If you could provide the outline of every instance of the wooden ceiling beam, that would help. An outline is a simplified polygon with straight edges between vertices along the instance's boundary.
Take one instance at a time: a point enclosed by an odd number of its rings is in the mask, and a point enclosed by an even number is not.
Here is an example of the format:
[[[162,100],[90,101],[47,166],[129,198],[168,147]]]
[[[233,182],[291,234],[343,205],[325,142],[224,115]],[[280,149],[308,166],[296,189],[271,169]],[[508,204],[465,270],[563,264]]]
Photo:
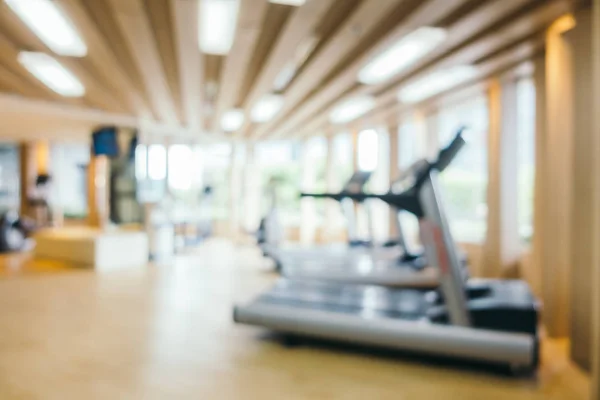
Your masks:
[[[285,121],[276,127],[276,135],[272,131],[263,133],[273,137],[280,137],[282,132],[286,132],[298,126],[340,97],[357,83],[357,77],[360,70],[367,62],[389,47],[402,37],[420,27],[433,25],[465,4],[469,0],[430,0],[425,2],[411,14],[398,26],[371,47],[371,49],[349,65],[305,103],[296,108],[292,116],[285,116]]]
[[[173,14],[173,9],[171,5],[171,0],[144,0],[146,12],[160,57],[168,86],[171,94],[178,120],[183,121],[182,114],[180,90],[180,79],[177,52],[175,44],[175,34]],[[196,19],[198,14],[195,14]]]
[[[235,104],[239,96],[245,75],[247,71],[257,44],[266,15],[269,4],[267,0],[241,0],[240,9],[240,15],[232,48],[226,59],[223,73],[221,75],[221,82],[216,107],[215,118],[213,118],[212,131],[215,132],[220,130],[220,122],[222,114],[229,108],[234,107],[239,107],[239,104]]]
[[[427,100],[418,106],[422,109],[432,111],[438,107],[440,100],[445,98],[452,92],[459,90],[467,90],[472,87],[476,87],[482,91],[482,82],[491,77],[500,74],[507,70],[531,59],[543,51],[545,43],[545,39],[543,35],[540,36],[527,41],[499,54],[485,62],[478,67],[477,75],[468,82],[449,89]],[[366,126],[372,126],[380,123],[388,119],[394,115],[401,114],[406,111],[415,107],[415,105],[408,105],[395,102],[381,109],[375,113],[362,117],[348,126],[358,131]]]
[[[334,35],[315,56],[292,83],[285,93],[285,100],[283,108],[276,119],[257,128],[254,137],[258,138],[262,137],[274,127],[281,120],[282,116],[287,114],[320,83],[325,76],[355,47],[357,43],[376,27],[388,14],[406,0],[383,0],[379,2],[363,1],[360,5],[343,24]]]
[[[82,4],[82,0],[54,0],[61,7],[75,25],[78,31],[82,36],[88,47],[88,54],[82,62],[95,72],[100,80],[100,84],[113,94],[118,96],[125,105],[125,110],[131,110],[135,116],[143,118],[152,118],[153,114],[145,98],[132,83],[129,77],[99,29],[90,17]]]
[[[490,32],[466,45],[446,52],[444,56],[438,58],[434,64],[430,63],[419,71],[419,75],[432,72],[436,69],[459,64],[470,64],[526,36],[531,35],[546,26],[559,16],[568,11],[569,6],[567,1],[557,0],[548,5],[543,6],[512,21],[498,30]],[[366,85],[359,85],[354,89],[343,94],[343,98],[361,95],[377,95],[377,108],[385,105],[396,100],[397,92],[405,83],[407,79],[397,79],[392,85],[388,84],[370,86]],[[330,111],[341,98],[341,96],[326,103],[320,103],[320,108],[317,112],[307,113],[297,117],[290,118],[286,126],[282,127],[273,133],[274,138],[292,134],[293,130],[301,126],[310,126],[310,119],[321,121],[326,120]],[[467,24],[474,24],[473,19],[469,18],[465,21],[458,21],[455,25],[454,31],[459,32],[464,38],[468,37],[465,31]],[[414,68],[410,72],[413,76],[418,68]],[[487,23],[491,25],[493,21],[488,18]],[[403,74],[403,78],[408,74]]]
[[[160,57],[159,51],[153,35],[151,25],[146,14],[142,0],[108,0],[113,12],[124,35],[125,39],[137,65],[150,98],[151,104],[162,122],[174,125],[178,124],[177,112]]]
[[[40,52],[50,54],[81,81],[85,88],[86,92],[82,100],[91,106],[109,111],[118,112],[131,112],[121,100],[118,94],[110,91],[91,74],[89,65],[85,65],[84,59],[71,57],[62,57],[54,54],[20,19],[12,17],[2,12],[2,19],[5,29],[8,29],[12,38],[19,46],[21,50]]]
[[[310,1],[298,8],[287,23],[269,55],[268,58],[253,85],[247,98],[244,106],[245,114],[248,118],[242,129],[238,132],[237,136],[245,136],[248,129],[251,124],[249,118],[251,109],[262,96],[272,91],[275,78],[288,61],[292,60],[297,49],[304,39],[311,35],[321,19],[334,2],[334,0],[320,0],[316,1]]]
[[[193,130],[200,130],[203,122],[203,94],[202,87],[204,64],[199,48],[198,36],[199,26],[199,2],[184,0],[171,0],[176,53],[178,59],[180,92],[183,118],[183,123]]]
[[[470,44],[456,51],[451,53],[437,64],[430,67],[420,72],[419,76],[423,76],[433,72],[437,69],[462,64],[471,64],[516,41],[521,38],[530,36],[544,29],[559,17],[570,10],[570,5],[568,1],[558,0],[546,6],[541,7],[516,19],[511,21],[499,29],[489,33]],[[408,82],[420,78],[416,77],[407,82],[403,81],[399,82],[389,87],[382,93],[378,97],[378,104],[385,104],[396,99],[397,91]]]
[[[4,65],[5,68],[29,83],[30,87],[30,94],[34,90],[39,98],[58,100],[64,100],[73,103],[79,102],[78,100],[66,99],[50,89],[31,74],[18,61],[18,55],[20,50],[12,41],[2,34],[0,32],[0,65]],[[24,87],[21,83],[19,86]]]
[[[0,66],[0,82],[4,88],[18,95],[30,98],[51,98],[47,96],[28,80],[24,78],[16,73],[1,65]]]
[[[460,84],[441,93],[419,104],[402,104],[397,101],[393,101],[379,107],[373,111],[348,124],[335,127],[330,124],[327,118],[321,117],[312,121],[306,128],[299,132],[298,137],[303,137],[310,136],[312,132],[318,131],[324,126],[329,126],[335,130],[344,130],[349,129],[353,131],[375,126],[388,120],[396,114],[401,114],[416,107],[423,108],[430,108],[442,98],[451,92],[477,84],[491,76],[530,59],[543,50],[544,46],[544,36],[540,35],[516,45],[496,55],[488,60],[477,66],[477,72],[475,76],[467,82]],[[421,77],[426,74],[420,74]]]

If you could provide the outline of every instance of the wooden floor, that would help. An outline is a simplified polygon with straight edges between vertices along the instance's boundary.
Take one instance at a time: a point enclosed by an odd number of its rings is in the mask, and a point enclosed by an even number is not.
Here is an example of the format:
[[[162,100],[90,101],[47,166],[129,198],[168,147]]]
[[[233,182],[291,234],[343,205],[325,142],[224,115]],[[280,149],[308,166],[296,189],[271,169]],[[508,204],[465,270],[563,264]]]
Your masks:
[[[247,299],[271,284],[273,276],[262,270],[255,249],[237,249],[227,242],[213,242],[191,254],[180,257],[169,265],[145,267],[110,273],[68,268],[61,264],[33,262],[28,256],[6,256],[0,259],[0,399],[368,399],[588,399],[587,378],[567,361],[564,342],[545,342],[543,354],[543,364],[536,378],[514,379],[485,370],[458,368],[426,362],[327,347],[307,346],[286,348],[257,328],[233,325],[230,308],[234,302]]]

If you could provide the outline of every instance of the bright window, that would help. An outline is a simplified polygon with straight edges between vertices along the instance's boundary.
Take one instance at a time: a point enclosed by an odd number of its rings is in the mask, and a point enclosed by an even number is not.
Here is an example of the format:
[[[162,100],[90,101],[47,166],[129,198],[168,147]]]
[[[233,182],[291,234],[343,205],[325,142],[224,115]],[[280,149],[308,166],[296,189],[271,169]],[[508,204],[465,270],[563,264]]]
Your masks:
[[[418,136],[424,134],[422,129],[420,129],[414,117],[410,117],[405,119],[399,128],[398,135],[398,167],[402,172],[416,161],[425,157],[425,146],[423,146],[424,138]],[[418,219],[412,214],[402,210],[399,215],[401,227],[407,244],[411,250],[420,246],[419,229]]]
[[[135,175],[137,180],[143,180],[147,178],[147,147],[141,144],[136,147],[135,152]]]
[[[170,145],[168,152],[168,181],[169,187],[173,192],[186,191],[190,189],[192,184],[192,178],[195,173],[191,170],[192,164],[192,149],[187,145],[180,145]]]
[[[372,129],[364,130],[359,133],[357,149],[358,153],[358,169],[361,171],[375,171],[378,165],[379,147],[379,140],[378,133]]]
[[[518,171],[518,203],[519,235],[524,241],[530,242],[533,232],[534,181],[535,175],[535,120],[536,116],[535,111],[536,106],[535,89],[532,79],[523,79],[517,82],[517,111],[518,155],[519,168]]]
[[[314,137],[307,141],[304,148],[305,154],[305,166],[304,179],[306,188],[317,192],[322,192],[326,191],[326,179],[325,175],[327,150],[327,142],[325,137]]]
[[[61,207],[66,218],[82,218],[86,217],[88,212],[87,195],[87,167],[90,161],[90,149],[88,144],[60,143],[52,146],[52,156],[50,159],[50,170],[56,181],[52,185],[51,204]]]
[[[276,196],[276,203],[281,221],[285,225],[298,225],[300,222],[300,199],[298,195],[301,177],[301,171],[299,159],[299,143],[292,141],[270,141],[260,143],[256,145],[256,153],[257,159],[261,172],[261,185],[266,195],[269,191],[269,186],[273,184]],[[272,206],[270,199],[267,201],[263,201],[263,207],[268,208]],[[263,216],[268,210],[263,209]]]
[[[0,145],[0,212],[3,212],[7,210],[16,210],[19,208],[20,196],[19,163],[19,159],[18,148],[13,145]]]
[[[411,164],[425,156],[424,146],[422,146],[423,138],[418,137],[424,133],[420,130],[414,118],[407,118],[400,126],[398,134],[398,168],[402,171],[411,165]]]
[[[385,193],[389,190],[390,182],[390,172],[389,147],[389,135],[385,132],[380,132],[373,130],[363,132],[369,132],[368,140],[369,145],[364,148],[370,149],[369,155],[367,167],[374,167],[374,171],[369,183],[369,190],[375,193]],[[371,221],[370,220],[372,237],[370,239],[377,243],[382,243],[389,238],[389,207],[385,202],[378,200],[369,200],[368,205]],[[369,148],[373,135],[375,139],[375,147]]]
[[[306,141],[303,147],[302,168],[302,180],[301,189],[306,192],[312,192],[321,193],[327,191],[327,186],[325,174],[326,170],[327,142],[325,137],[313,137]],[[325,216],[325,201],[318,199],[304,198],[301,202],[301,230],[300,238],[301,242],[307,244],[314,241],[316,229],[322,222]]]
[[[148,147],[148,175],[150,179],[155,180],[165,180],[167,173],[167,155],[166,150],[164,146],[159,144],[153,144]]]
[[[429,132],[429,134],[438,134],[438,146],[445,146],[452,138],[458,128],[464,125],[470,129],[466,136],[467,144],[450,166],[442,173],[440,179],[443,190],[446,209],[454,237],[457,241],[478,243],[483,241],[486,233],[487,209],[488,148],[488,108],[486,98],[482,95],[471,100],[442,109],[437,116],[438,132]]]
[[[206,188],[210,188],[212,214],[213,218],[222,220],[227,219],[229,215],[230,195],[230,184],[229,177],[231,156],[233,150],[231,144],[227,143],[219,143],[204,148],[202,153],[204,157],[203,170],[203,182]]]
[[[333,146],[332,151],[334,175],[333,181],[334,185],[328,189],[334,192],[341,190],[353,173],[354,169],[352,138],[351,134],[347,133],[342,133],[335,136],[333,140]]]

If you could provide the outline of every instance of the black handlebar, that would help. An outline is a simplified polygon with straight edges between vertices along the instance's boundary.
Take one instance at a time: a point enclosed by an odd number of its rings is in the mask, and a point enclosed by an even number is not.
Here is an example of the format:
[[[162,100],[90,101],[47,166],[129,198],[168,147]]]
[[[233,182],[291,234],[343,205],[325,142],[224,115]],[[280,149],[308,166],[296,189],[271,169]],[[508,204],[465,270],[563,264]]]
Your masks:
[[[418,167],[413,167],[405,172],[413,177],[411,180],[410,188],[418,190],[432,170],[443,171],[454,159],[466,143],[463,134],[467,127],[461,127],[457,132],[451,142],[445,147],[439,151],[437,161],[428,163],[425,159],[417,163]],[[404,193],[368,194],[363,192],[359,193],[344,191],[337,193],[300,193],[300,197],[327,198],[340,201],[347,197],[358,202],[362,202],[368,199],[376,198],[396,207],[414,212],[418,214],[419,210],[414,195],[410,194],[408,190]]]
[[[466,127],[461,127],[456,134],[453,140],[444,148],[439,152],[438,158],[433,167],[439,171],[442,171],[450,164],[466,143],[462,133],[466,130]]]

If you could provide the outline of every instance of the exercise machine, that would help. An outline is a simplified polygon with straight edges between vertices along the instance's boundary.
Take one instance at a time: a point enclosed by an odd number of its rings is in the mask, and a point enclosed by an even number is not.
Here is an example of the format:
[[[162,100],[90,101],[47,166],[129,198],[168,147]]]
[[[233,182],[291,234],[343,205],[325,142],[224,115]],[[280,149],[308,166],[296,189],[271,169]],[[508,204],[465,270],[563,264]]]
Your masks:
[[[347,222],[348,241],[346,246],[332,245],[308,248],[288,248],[282,247],[283,241],[283,229],[280,222],[277,206],[276,182],[272,180],[268,186],[268,194],[271,204],[267,215],[261,220],[257,236],[257,241],[263,252],[264,256],[271,258],[275,261],[276,268],[279,272],[288,260],[329,257],[337,257],[347,255],[349,249],[364,249],[373,247],[372,240],[360,239],[358,233],[355,203],[363,204],[366,200],[361,198],[355,199],[351,196],[363,194],[372,173],[368,171],[359,171],[354,173],[341,191],[331,198],[340,203],[344,215]],[[301,193],[300,197],[323,197],[309,193]],[[372,239],[372,234],[368,235]]]
[[[404,191],[398,194],[373,195],[365,194],[363,198],[379,198],[417,215],[425,253],[431,265],[436,266],[439,272],[439,287],[434,290],[400,289],[369,285],[355,285],[281,278],[271,290],[244,306],[236,306],[233,311],[234,322],[264,327],[289,334],[320,338],[360,345],[389,348],[438,356],[507,365],[516,370],[536,368],[539,359],[538,316],[538,304],[526,283],[520,280],[464,280],[460,259],[448,225],[438,182],[438,171],[443,170],[454,158],[465,143],[460,131],[448,146],[440,152],[437,161],[420,160],[405,174]]]
[[[389,204],[396,213],[395,219],[397,234],[394,247],[388,248],[384,247],[362,252],[348,252],[325,258],[307,257],[287,257],[282,263],[281,274],[288,278],[361,284],[369,284],[396,287],[434,288],[438,285],[439,275],[436,268],[428,266],[426,258],[421,250],[412,249],[407,244],[400,219],[403,212],[402,204],[396,203],[395,199],[404,196],[406,191],[405,182],[411,178],[412,171],[410,167],[391,187],[386,196],[380,196],[379,199]],[[335,193],[309,194],[318,198],[331,198],[339,201],[340,195]],[[353,200],[364,201],[364,193],[348,193],[344,195]],[[460,257],[463,265],[467,264],[466,258],[461,252]],[[463,273],[467,274],[467,269],[463,267]],[[442,172],[444,168],[439,168],[438,173]]]

